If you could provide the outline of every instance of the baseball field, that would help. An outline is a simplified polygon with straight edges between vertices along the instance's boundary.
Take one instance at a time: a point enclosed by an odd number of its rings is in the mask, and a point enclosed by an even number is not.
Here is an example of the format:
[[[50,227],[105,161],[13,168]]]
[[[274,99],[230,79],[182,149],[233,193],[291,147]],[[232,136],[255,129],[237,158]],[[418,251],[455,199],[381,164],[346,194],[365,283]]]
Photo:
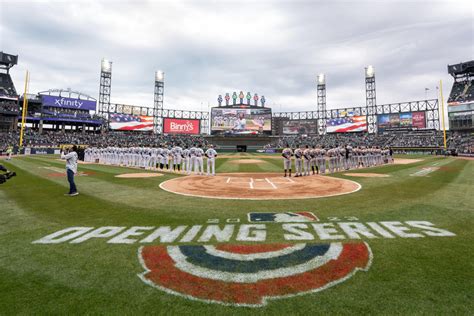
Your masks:
[[[282,160],[274,156],[236,154],[217,158],[217,177],[199,177],[163,172],[159,176],[143,178],[123,174],[160,172],[94,164],[80,164],[76,182],[80,195],[75,197],[63,196],[68,190],[63,161],[51,156],[14,157],[10,162],[0,161],[8,168],[18,175],[0,186],[0,314],[122,314],[211,315],[232,314],[247,315],[274,314],[385,314],[472,315],[474,308],[474,161],[430,156],[403,156],[399,163],[366,169],[328,175],[286,179],[282,177]],[[186,178],[196,180],[201,193],[193,194],[193,182],[179,182]]]

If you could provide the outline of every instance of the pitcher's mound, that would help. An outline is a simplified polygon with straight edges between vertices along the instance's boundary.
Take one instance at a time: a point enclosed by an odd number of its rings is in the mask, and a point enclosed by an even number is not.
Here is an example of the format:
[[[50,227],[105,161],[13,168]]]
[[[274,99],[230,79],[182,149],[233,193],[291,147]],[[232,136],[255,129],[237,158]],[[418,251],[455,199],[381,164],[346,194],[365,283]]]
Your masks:
[[[117,175],[114,177],[121,178],[143,178],[158,177],[164,175],[160,173],[128,173],[124,174]]]
[[[347,176],[358,177],[388,177],[391,176],[386,174],[368,173],[345,173],[343,174]]]
[[[358,183],[350,180],[316,175],[294,178],[283,177],[281,174],[271,173],[228,173],[215,176],[192,176],[175,178],[161,183],[159,187],[166,191],[182,195],[200,197],[222,199],[238,199],[261,200],[284,199],[299,199],[316,198],[333,196],[352,193],[357,191],[362,187]]]
[[[264,161],[259,159],[238,159],[234,160],[231,160],[230,163],[237,164],[259,164],[264,163]]]

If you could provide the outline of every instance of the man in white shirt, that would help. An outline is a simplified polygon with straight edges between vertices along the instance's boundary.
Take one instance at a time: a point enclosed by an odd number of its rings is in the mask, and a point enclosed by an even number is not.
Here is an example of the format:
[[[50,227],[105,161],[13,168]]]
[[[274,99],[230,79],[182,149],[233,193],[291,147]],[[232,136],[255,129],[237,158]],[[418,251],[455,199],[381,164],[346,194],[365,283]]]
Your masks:
[[[210,145],[208,149],[206,150],[205,154],[207,158],[207,175],[209,176],[211,173],[213,177],[215,174],[215,159],[217,156],[217,152],[214,150],[213,145]]]
[[[79,194],[76,187],[74,180],[74,176],[77,172],[77,164],[78,156],[76,152],[77,148],[74,144],[71,151],[69,151],[66,155],[63,151],[61,154],[61,159],[65,159],[66,161],[66,167],[67,177],[70,187],[69,193],[65,195],[71,196],[75,196]]]

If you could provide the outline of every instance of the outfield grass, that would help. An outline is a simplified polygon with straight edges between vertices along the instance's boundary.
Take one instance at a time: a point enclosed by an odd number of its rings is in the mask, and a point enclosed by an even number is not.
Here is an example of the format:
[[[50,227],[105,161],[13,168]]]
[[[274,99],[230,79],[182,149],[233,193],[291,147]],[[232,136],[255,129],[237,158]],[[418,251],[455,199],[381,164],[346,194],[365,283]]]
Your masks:
[[[181,196],[160,190],[159,184],[178,175],[166,174],[162,177],[143,179],[119,179],[114,175],[137,170],[118,167],[95,165],[80,165],[79,171],[89,171],[90,175],[76,178],[76,183],[81,194],[73,198],[62,196],[68,189],[65,177],[51,177],[54,168],[64,168],[64,162],[45,156],[29,156],[2,162],[17,173],[17,177],[0,186],[0,314],[197,314],[383,314],[472,314],[474,309],[473,227],[474,223],[474,161],[427,156],[411,156],[402,158],[422,158],[421,162],[405,165],[389,165],[361,171],[389,174],[388,178],[353,178],[339,174],[333,175],[359,182],[363,186],[360,191],[347,195],[320,199],[264,201],[214,200]],[[359,272],[345,282],[317,293],[270,301],[265,307],[257,308],[224,306],[190,300],[165,293],[144,283],[136,276],[144,270],[137,259],[138,245],[110,244],[99,238],[79,244],[31,244],[35,240],[69,226],[169,226],[205,224],[209,219],[218,219],[222,225],[228,218],[236,218],[246,224],[248,212],[312,211],[325,223],[335,217],[355,216],[361,222],[426,220],[457,235],[452,237],[400,238],[367,240],[373,254],[373,262],[368,272]],[[261,164],[230,164],[228,158],[217,159],[217,172],[281,172],[282,160],[269,157]],[[285,242],[280,224],[267,224],[267,242]],[[434,166],[440,168],[424,177],[409,176],[422,168]],[[240,159],[254,155],[235,156]]]

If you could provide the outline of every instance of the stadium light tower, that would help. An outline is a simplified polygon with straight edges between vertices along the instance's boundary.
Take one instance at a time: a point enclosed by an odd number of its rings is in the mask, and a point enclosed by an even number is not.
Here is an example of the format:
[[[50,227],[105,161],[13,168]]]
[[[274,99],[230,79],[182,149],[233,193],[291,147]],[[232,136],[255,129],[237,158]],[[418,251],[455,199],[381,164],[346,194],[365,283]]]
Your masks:
[[[100,84],[99,93],[99,105],[98,112],[101,116],[105,116],[108,121],[108,114],[110,107],[111,82],[112,70],[112,62],[104,58],[103,58],[101,62]]]
[[[153,110],[154,116],[154,134],[161,134],[163,130],[163,111],[164,89],[164,72],[160,70],[155,72],[154,100],[154,112]]]
[[[370,65],[365,68],[365,76],[366,98],[366,111],[367,121],[368,133],[375,133],[377,128],[376,121],[376,94],[375,73],[374,66]]]
[[[326,79],[325,74],[322,73],[317,76],[317,100],[318,124],[318,133],[321,135],[326,134]]]

